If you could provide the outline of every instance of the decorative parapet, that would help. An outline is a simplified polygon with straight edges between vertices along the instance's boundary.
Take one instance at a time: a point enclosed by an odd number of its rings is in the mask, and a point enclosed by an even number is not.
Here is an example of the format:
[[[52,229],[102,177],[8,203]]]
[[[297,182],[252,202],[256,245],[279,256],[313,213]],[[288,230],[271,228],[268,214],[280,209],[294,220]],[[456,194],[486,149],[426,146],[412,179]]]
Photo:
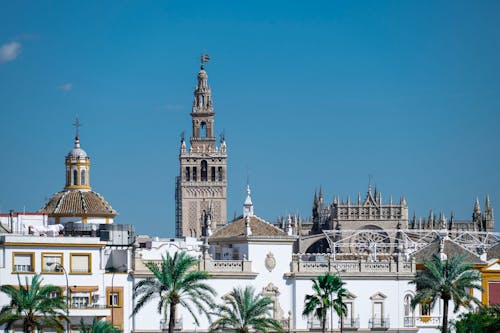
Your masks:
[[[198,270],[206,271],[211,275],[215,277],[231,276],[238,277],[238,276],[245,277],[254,277],[258,274],[252,272],[252,262],[248,260],[216,260],[209,258],[205,259],[201,258],[198,264]],[[145,264],[149,262],[160,264],[162,260],[151,260],[136,258],[134,264],[134,275],[150,275],[151,273]]]
[[[211,272],[251,272],[251,261],[245,260],[220,260],[206,259],[202,259],[199,263],[200,270],[204,270],[210,273]]]
[[[351,260],[335,260],[331,254],[294,254],[292,258],[291,273],[313,274],[330,272],[335,274],[339,273],[349,275],[349,274],[374,273],[393,273],[414,274],[416,271],[416,267],[414,259],[410,261],[406,261],[401,258],[395,261],[393,260],[373,261]]]

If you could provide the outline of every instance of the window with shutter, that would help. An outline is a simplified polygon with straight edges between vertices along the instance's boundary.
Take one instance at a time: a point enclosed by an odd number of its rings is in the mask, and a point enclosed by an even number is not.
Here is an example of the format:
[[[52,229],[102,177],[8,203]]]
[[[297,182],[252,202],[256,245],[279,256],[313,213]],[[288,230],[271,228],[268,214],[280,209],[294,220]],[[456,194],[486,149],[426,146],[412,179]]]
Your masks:
[[[13,253],[13,272],[30,272],[30,273],[34,272],[34,253]]]
[[[91,254],[71,254],[71,265],[70,270],[71,270],[70,274],[86,274],[91,273]]]

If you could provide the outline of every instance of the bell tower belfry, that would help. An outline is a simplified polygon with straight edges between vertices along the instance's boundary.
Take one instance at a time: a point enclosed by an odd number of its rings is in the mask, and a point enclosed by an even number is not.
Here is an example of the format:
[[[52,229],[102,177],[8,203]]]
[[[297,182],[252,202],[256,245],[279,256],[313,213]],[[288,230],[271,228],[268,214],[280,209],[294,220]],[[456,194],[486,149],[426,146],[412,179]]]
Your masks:
[[[208,76],[205,70],[205,66],[209,59],[209,55],[203,54],[201,58],[201,67],[197,77],[197,84],[194,91],[194,98],[191,115],[192,121],[192,134],[190,138],[190,144],[188,148],[182,135],[179,158],[180,166],[180,173],[176,180],[176,237],[186,236],[198,238],[202,236],[202,232],[204,225],[204,216],[211,214],[211,230],[215,230],[226,223],[227,158],[225,138],[221,135],[220,146],[216,146],[216,139],[214,133],[214,112],[210,88],[208,84]]]

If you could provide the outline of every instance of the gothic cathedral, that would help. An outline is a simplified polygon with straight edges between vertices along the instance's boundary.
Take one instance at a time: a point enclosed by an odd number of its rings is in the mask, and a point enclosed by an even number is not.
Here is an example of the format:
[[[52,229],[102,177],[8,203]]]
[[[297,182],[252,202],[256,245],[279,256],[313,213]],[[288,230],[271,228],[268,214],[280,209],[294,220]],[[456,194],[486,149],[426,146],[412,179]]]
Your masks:
[[[187,147],[183,135],[181,142],[179,158],[180,166],[180,172],[176,180],[176,237],[188,236],[198,238],[217,228],[226,224],[227,160],[225,137],[221,135],[220,146],[216,146],[216,139],[214,135],[214,112],[210,88],[208,84],[208,77],[204,67],[209,58],[206,54],[201,59],[201,67],[197,77],[197,85],[194,91],[194,98],[191,115],[192,121],[192,134],[190,138],[190,147]]]

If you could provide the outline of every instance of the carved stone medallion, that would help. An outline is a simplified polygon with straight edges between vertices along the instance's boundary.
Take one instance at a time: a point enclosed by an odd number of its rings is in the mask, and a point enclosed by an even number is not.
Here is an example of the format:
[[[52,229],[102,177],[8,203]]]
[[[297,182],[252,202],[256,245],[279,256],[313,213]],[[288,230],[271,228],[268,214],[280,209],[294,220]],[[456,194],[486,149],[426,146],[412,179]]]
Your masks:
[[[274,255],[270,252],[269,252],[266,257],[265,262],[265,266],[268,270],[270,273],[276,266],[276,261]]]

